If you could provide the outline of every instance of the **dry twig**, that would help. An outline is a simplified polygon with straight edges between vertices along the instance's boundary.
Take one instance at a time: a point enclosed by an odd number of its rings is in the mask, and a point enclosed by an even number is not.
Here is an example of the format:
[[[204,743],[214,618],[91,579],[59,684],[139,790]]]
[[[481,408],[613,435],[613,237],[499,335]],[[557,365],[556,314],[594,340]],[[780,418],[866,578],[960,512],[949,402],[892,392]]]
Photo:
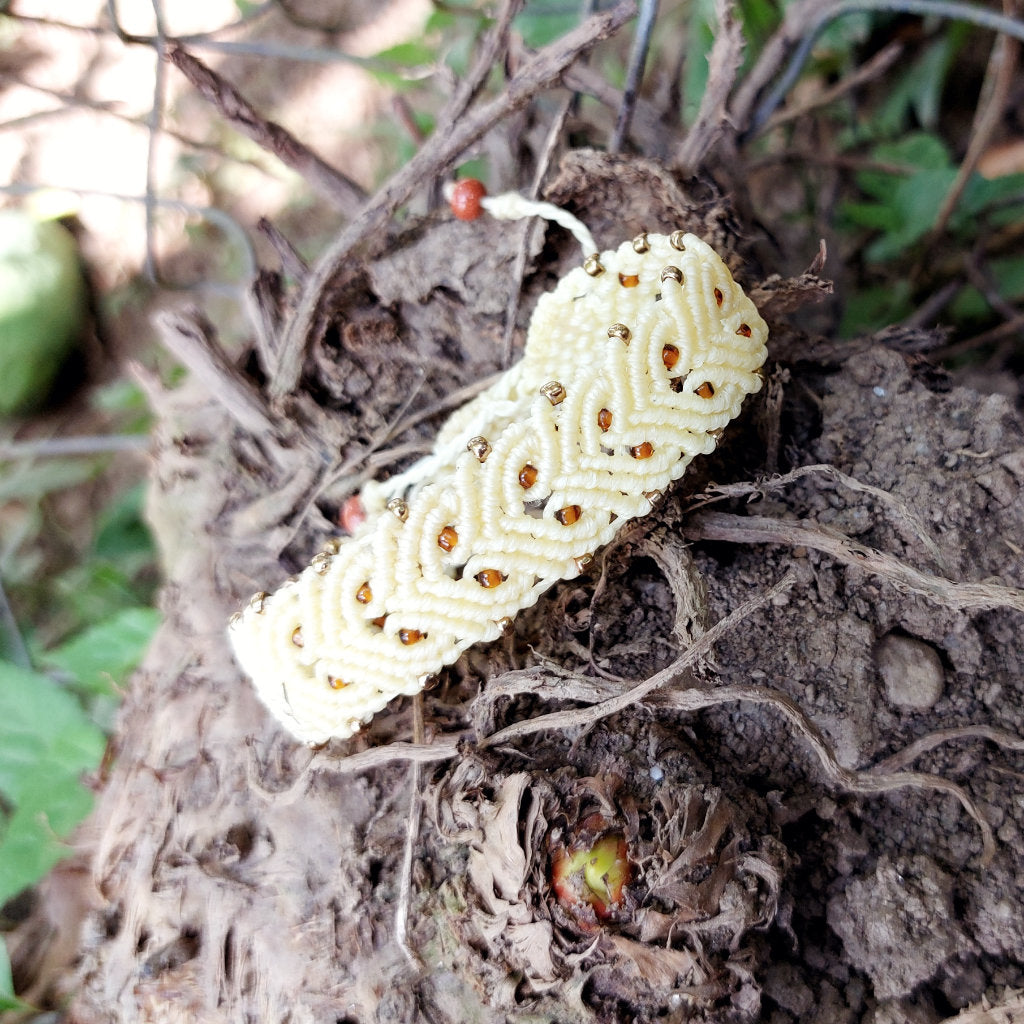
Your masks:
[[[916,540],[923,544],[937,565],[945,571],[949,571],[948,563],[922,521],[904,502],[885,490],[866,484],[828,464],[816,464],[797,468],[786,474],[754,482],[743,482],[725,485],[714,485],[705,493],[712,498],[751,496],[782,488],[803,477],[815,475],[824,475],[853,491],[867,494],[879,500],[886,509],[893,512],[896,525],[907,539]],[[707,503],[700,494],[695,501],[694,507],[699,507]]]
[[[312,188],[348,217],[353,216],[365,200],[365,194],[361,187],[324,160],[280,125],[263,118],[243,97],[233,85],[178,45],[170,51],[169,58],[204,98],[210,103],[237,129],[300,174]]]
[[[675,166],[687,173],[692,173],[714,147],[728,124],[726,106],[742,60],[744,44],[742,25],[736,17],[733,0],[715,0],[714,6],[717,25],[714,42],[708,58],[709,75],[696,120],[677,152],[673,161]]]
[[[737,543],[764,543],[795,547],[806,546],[823,552],[843,563],[886,578],[896,586],[919,594],[941,605],[956,610],[985,610],[1003,607],[1024,611],[1024,591],[996,584],[955,582],[919,570],[888,554],[857,543],[844,534],[805,520],[786,521],[763,517],[745,517],[723,513],[705,512],[690,516],[682,530],[687,540],[713,540]]]

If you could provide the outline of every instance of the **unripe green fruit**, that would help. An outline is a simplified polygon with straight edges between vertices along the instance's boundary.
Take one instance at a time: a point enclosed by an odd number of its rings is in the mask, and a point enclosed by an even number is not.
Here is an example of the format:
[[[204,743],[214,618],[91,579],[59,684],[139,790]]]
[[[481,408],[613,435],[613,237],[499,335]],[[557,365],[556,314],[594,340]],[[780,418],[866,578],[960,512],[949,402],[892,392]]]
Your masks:
[[[39,221],[19,209],[0,211],[0,417],[27,412],[46,398],[61,366],[77,339],[86,312],[86,295],[75,240],[65,228],[55,221]]]

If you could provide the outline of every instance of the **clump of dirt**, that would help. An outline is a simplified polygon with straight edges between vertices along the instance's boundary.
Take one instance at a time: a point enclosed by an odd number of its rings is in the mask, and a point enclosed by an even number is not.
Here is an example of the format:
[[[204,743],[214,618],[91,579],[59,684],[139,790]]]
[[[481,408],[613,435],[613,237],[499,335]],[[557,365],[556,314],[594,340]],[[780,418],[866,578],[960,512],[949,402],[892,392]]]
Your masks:
[[[237,600],[278,583],[326,536],[367,455],[404,413],[433,409],[451,387],[498,369],[514,243],[505,226],[443,227],[472,286],[455,295],[445,259],[424,259],[435,224],[409,231],[391,253],[336,281],[337,295],[357,305],[324,312],[323,341],[307,351],[302,387],[277,408],[239,373],[273,431],[244,430],[198,383],[152,397],[160,415],[151,514],[166,561],[165,625],[127,701],[94,819],[82,839],[83,921],[72,1021],[201,1020],[506,1021],[511,1015],[563,1021],[736,1021],[935,1022],[972,1002],[1024,985],[1019,919],[1024,883],[1018,864],[1024,817],[1018,787],[1024,679],[1022,642],[1024,423],[1009,401],[954,386],[888,337],[841,345],[800,334],[779,311],[823,290],[815,275],[761,286],[772,327],[766,386],[715,453],[604,552],[593,574],[557,586],[498,643],[470,652],[423,695],[424,743],[408,700],[389,707],[358,738],[311,751],[290,740],[264,712],[229,657],[223,625]],[[628,206],[588,216],[600,232],[685,228],[714,238],[730,218],[720,198],[687,199],[674,178],[640,160],[614,170],[629,177]],[[568,910],[549,881],[554,852],[621,834],[631,867],[623,898],[606,919]],[[76,927],[40,914],[22,930],[14,955],[37,998],[58,997],[37,959],[47,931]],[[608,158],[575,154],[558,183],[558,201],[577,208],[611,180]],[[527,269],[519,326],[568,247],[553,229]],[[599,704],[660,671],[662,687],[612,714]],[[393,463],[416,454],[426,426],[411,420]],[[722,635],[710,633],[726,615],[771,592]],[[717,635],[712,652],[690,665],[684,652]],[[995,832],[993,858],[984,866],[986,834],[965,807]],[[553,710],[576,717],[536,721]]]

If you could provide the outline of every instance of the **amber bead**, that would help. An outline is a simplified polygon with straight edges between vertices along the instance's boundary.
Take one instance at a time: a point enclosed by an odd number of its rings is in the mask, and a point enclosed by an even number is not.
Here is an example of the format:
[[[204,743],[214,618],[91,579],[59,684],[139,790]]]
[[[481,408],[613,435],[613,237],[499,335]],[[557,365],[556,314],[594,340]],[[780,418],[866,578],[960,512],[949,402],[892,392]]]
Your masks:
[[[519,483],[523,489],[530,489],[535,483],[538,476],[538,470],[531,464],[527,463],[522,468],[519,473],[518,479]]]
[[[555,512],[554,517],[561,525],[574,525],[580,518],[583,511],[579,505],[570,505]]]
[[[358,589],[356,593],[356,600],[362,604],[369,604],[372,600],[372,590],[368,582],[364,582]]]
[[[750,326],[744,323],[740,325],[735,334],[745,337],[751,337],[751,330]]]
[[[382,615],[372,620],[373,625],[379,628],[383,628],[386,620],[386,616]]]
[[[668,344],[663,347],[662,354],[662,359],[666,369],[672,369],[677,363],[680,356],[679,350],[675,345]]]
[[[439,533],[437,539],[437,543],[440,548],[447,552],[452,552],[458,541],[458,536],[457,532],[453,526],[447,525]]]
[[[695,394],[704,399],[708,399],[714,396],[715,392],[713,385],[709,382],[704,382],[695,390]]]
[[[416,643],[423,639],[427,635],[416,629],[399,629],[398,636],[401,643],[408,646]]]
[[[327,681],[330,687],[335,690],[339,690],[345,688],[348,684],[339,678],[334,676],[328,675],[327,677]]]
[[[630,448],[630,453],[634,459],[649,459],[653,455],[654,449],[653,444],[649,441],[645,441],[640,444]]]
[[[483,587],[487,589],[493,588],[498,586],[503,582],[505,578],[499,570],[493,569],[485,569],[475,575],[476,581]]]
[[[716,304],[720,307],[722,306],[724,298],[722,291],[717,287],[714,289],[714,293]]]
[[[606,408],[602,408],[598,414],[597,420],[599,428],[605,433],[612,426],[612,413]]]
[[[639,275],[635,274],[624,274],[620,272],[618,276],[621,286],[628,288],[636,287],[639,283]]]

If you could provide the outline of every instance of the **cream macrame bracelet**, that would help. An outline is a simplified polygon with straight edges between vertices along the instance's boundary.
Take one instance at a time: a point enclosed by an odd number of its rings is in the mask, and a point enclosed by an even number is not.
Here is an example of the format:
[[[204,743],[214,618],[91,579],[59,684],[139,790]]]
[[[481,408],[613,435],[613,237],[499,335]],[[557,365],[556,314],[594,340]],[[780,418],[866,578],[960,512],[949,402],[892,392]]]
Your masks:
[[[300,575],[272,594],[256,594],[229,627],[235,654],[267,706],[295,737],[313,744],[351,735],[396,696],[420,692],[430,676],[474,644],[496,639],[515,616],[556,582],[578,575],[626,522],[649,511],[662,490],[681,475],[695,455],[710,453],[747,394],[759,391],[768,327],[715,251],[693,234],[641,234],[612,251],[596,254],[588,230],[565,211],[512,196],[497,196],[482,203],[500,217],[548,215],[569,227],[592,253],[539,300],[530,323],[523,359],[486,391],[454,413],[440,431],[432,453],[395,478],[366,486],[360,495],[368,516],[354,536],[332,542]]]

